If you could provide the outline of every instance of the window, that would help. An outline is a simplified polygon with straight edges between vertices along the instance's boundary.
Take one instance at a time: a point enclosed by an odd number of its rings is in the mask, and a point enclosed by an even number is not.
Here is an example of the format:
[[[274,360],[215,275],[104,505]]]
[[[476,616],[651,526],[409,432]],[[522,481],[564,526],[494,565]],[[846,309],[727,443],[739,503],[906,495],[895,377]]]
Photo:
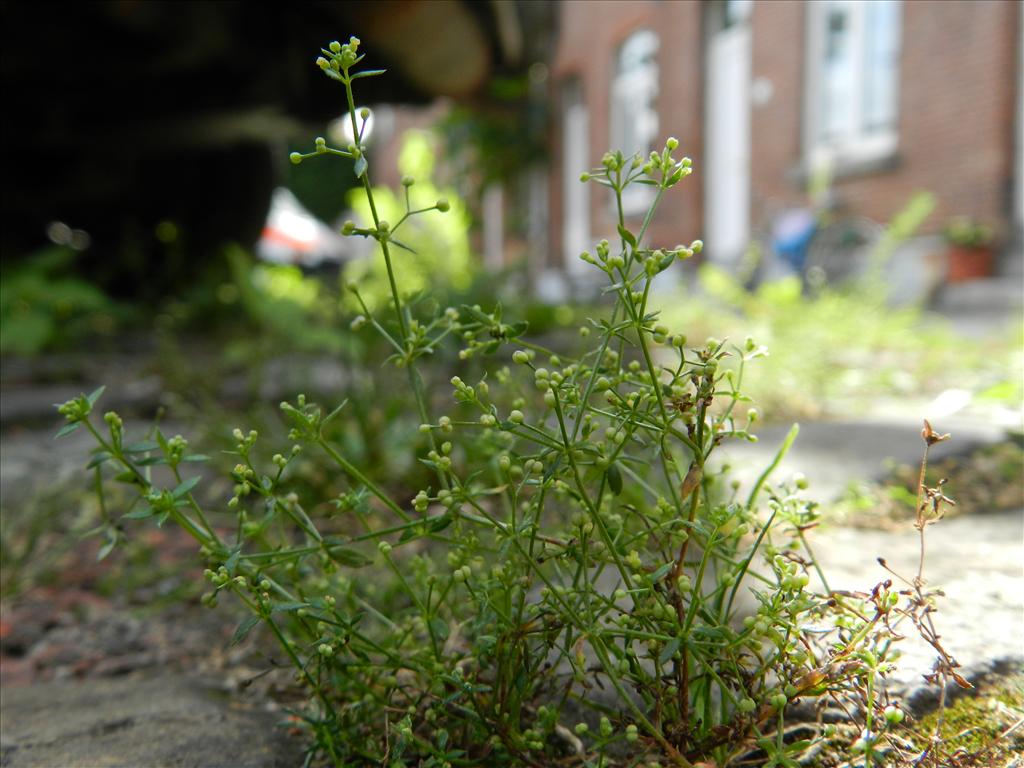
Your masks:
[[[642,29],[632,33],[619,48],[616,55],[611,94],[611,146],[629,156],[638,152],[645,156],[652,150],[658,131],[658,116],[655,105],[658,92],[658,70],[656,59],[659,44],[657,35],[651,30]],[[624,193],[622,202],[626,214],[641,213],[653,197],[652,187],[632,184]]]
[[[574,77],[565,82],[562,92],[562,144],[564,217],[562,234],[564,263],[568,272],[578,273],[586,269],[587,265],[578,258],[579,254],[590,246],[590,185],[580,183],[580,175],[590,169],[589,116],[580,80]]]
[[[808,154],[813,158],[825,157],[838,163],[877,159],[892,153],[896,149],[900,32],[900,0],[826,0],[807,5],[809,16],[809,54],[806,129]]]

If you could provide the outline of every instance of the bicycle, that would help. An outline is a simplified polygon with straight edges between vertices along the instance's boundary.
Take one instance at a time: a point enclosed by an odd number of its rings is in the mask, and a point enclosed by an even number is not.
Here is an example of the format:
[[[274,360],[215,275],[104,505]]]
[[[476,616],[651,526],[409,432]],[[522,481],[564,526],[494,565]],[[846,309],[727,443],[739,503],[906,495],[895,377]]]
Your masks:
[[[862,216],[840,216],[833,210],[815,211],[810,208],[782,208],[770,201],[766,206],[766,214],[747,260],[745,280],[748,289],[753,289],[764,282],[791,275],[799,276],[806,293],[815,293],[827,286],[838,286],[864,276],[871,266],[871,256],[882,236],[884,229],[880,224]]]

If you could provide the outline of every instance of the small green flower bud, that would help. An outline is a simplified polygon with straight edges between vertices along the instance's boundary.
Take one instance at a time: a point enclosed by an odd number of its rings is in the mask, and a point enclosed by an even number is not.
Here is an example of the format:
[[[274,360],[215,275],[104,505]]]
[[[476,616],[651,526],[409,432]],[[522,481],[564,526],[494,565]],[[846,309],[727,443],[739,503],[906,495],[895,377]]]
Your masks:
[[[679,144],[678,140],[674,137],[669,137],[666,141],[666,148],[672,151],[678,148]]]
[[[353,234],[356,228],[356,226],[354,222],[350,220],[346,220],[343,224],[341,228],[341,233],[347,236]]]
[[[583,722],[578,722],[574,728],[574,732],[579,736],[586,735],[589,731],[589,727],[587,723]]]
[[[326,140],[322,137],[319,136],[315,138],[315,148],[318,153],[322,153],[326,152]]]
[[[365,107],[360,109],[359,114],[360,118],[365,121],[365,120],[369,119],[371,113],[369,109]]]
[[[437,200],[435,205],[437,210],[442,213],[450,211],[450,205],[449,201],[445,198],[441,198]]]
[[[589,181],[591,177],[590,173],[586,172],[582,173],[581,173],[579,178],[580,182],[581,182],[585,183]]]
[[[639,737],[638,729],[635,724],[629,724],[626,729],[625,735],[627,742],[633,743],[637,741]]]
[[[380,541],[378,544],[378,549],[380,553],[386,556],[390,553],[392,549],[392,545],[385,541]]]
[[[377,228],[379,233],[386,233],[390,231],[390,225],[388,221],[384,220],[379,220]]]
[[[773,707],[777,709],[783,709],[786,705],[788,700],[784,693],[781,692],[774,695],[770,698],[770,702]]]
[[[337,41],[333,41],[329,43],[329,50],[334,53],[339,53],[342,48],[341,43]]]
[[[526,351],[522,350],[517,350],[513,352],[512,359],[514,363],[521,364],[525,364],[529,362],[529,357]]]
[[[322,57],[317,57],[316,62],[317,66],[324,70],[330,68],[330,64],[327,59],[321,56]]]
[[[323,643],[318,646],[318,653],[322,656],[326,657],[330,657],[334,655],[334,650],[330,644]]]
[[[742,713],[746,714],[754,711],[756,704],[754,700],[750,697],[746,697],[737,702],[737,710]]]
[[[888,723],[892,724],[896,724],[900,723],[904,720],[905,714],[902,709],[893,705],[885,707],[884,715]]]
[[[364,327],[367,321],[366,317],[362,315],[357,315],[350,323],[350,329],[353,331],[359,331],[363,327]]]
[[[523,412],[519,410],[513,410],[509,415],[509,421],[515,424],[522,424],[525,418]]]
[[[415,180],[412,176],[408,175],[404,175],[401,180],[402,187],[409,187],[414,186]]]
[[[602,716],[600,720],[599,727],[600,733],[602,737],[607,738],[611,736],[613,732],[612,726],[610,720],[606,716]]]
[[[690,246],[690,250],[694,251],[692,253],[698,254],[702,251],[703,247],[703,241],[698,239],[693,241]]]

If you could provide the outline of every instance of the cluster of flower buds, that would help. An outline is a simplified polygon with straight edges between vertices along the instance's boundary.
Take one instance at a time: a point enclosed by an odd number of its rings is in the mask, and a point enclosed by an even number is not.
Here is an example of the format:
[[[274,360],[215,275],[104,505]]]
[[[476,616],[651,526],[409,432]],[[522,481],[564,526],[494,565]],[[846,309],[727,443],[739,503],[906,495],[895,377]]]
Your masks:
[[[333,41],[328,45],[328,49],[322,49],[323,55],[316,59],[317,66],[334,79],[342,80],[342,73],[347,74],[347,70],[359,62],[362,57],[357,54],[360,41],[357,37],[352,36],[347,44],[342,44],[337,41]]]

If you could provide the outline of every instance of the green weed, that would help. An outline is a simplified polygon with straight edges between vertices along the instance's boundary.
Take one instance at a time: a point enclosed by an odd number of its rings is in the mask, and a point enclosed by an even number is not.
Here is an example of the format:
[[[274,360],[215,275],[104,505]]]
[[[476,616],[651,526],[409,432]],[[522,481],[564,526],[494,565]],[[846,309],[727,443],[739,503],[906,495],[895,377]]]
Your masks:
[[[360,418],[351,406],[321,407],[302,396],[281,404],[289,441],[268,457],[257,430],[233,430],[232,493],[221,504],[203,505],[194,493],[207,457],[193,453],[186,439],[153,429],[141,439],[129,438],[117,413],[91,419],[101,390],[60,405],[69,430],[87,428],[98,444],[91,460],[108,552],[141,520],[177,525],[194,538],[207,565],[206,606],[231,597],[249,610],[233,641],[261,628],[275,639],[309,698],[301,717],[313,741],[306,763],[320,756],[334,764],[501,765],[727,765],[756,744],[771,766],[793,767],[812,740],[785,740],[786,706],[799,699],[846,701],[867,729],[857,748],[865,766],[881,763],[873,744],[901,719],[878,685],[890,665],[890,618],[920,616],[930,598],[919,588],[897,593],[888,580],[862,596],[809,591],[810,572],[821,573],[803,533],[818,517],[799,484],[770,485],[769,476],[798,433],[795,426],[773,462],[744,496],[707,463],[724,440],[752,440],[756,416],[742,390],[746,368],[765,353],[752,338],[738,345],[712,338],[695,343],[661,321],[650,303],[652,283],[672,264],[701,250],[701,241],[662,250],[646,245],[648,225],[665,196],[692,171],[674,138],[647,158],[610,152],[582,180],[605,188],[620,210],[617,242],[602,241],[580,257],[604,275],[613,307],[581,328],[579,353],[557,353],[527,336],[527,323],[493,306],[431,307],[408,297],[396,258],[413,220],[451,209],[446,199],[417,200],[415,179],[404,180],[404,207],[383,217],[360,138],[342,149],[317,139],[312,153],[291,155],[294,163],[335,156],[353,160],[369,218],[342,231],[377,244],[387,291],[378,303],[368,303],[358,282],[348,287],[360,310],[352,332],[378,335],[388,349],[393,381],[403,381],[408,397],[402,437],[423,470],[418,488],[408,489],[357,461],[332,435],[332,425]],[[356,138],[368,116],[354,107],[353,84],[379,71],[357,69],[359,40],[330,44],[317,61],[324,74],[342,85]],[[302,455],[326,456],[344,487],[331,499],[301,482]],[[633,183],[652,187],[653,203],[639,228],[630,229],[621,213],[622,192]],[[439,398],[438,366],[427,364],[454,343],[461,363]],[[110,481],[129,489],[132,502],[116,510],[105,501]]]

